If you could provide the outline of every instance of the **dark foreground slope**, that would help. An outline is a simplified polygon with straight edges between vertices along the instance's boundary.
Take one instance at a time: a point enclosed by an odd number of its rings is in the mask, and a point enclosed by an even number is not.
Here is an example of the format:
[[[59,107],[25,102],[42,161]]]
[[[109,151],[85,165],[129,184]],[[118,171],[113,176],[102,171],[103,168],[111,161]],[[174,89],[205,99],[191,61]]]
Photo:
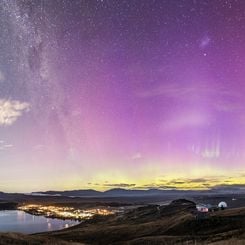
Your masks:
[[[239,241],[245,243],[245,208],[227,210],[214,213],[207,219],[197,220],[195,216],[195,203],[183,200],[178,200],[165,207],[160,207],[155,205],[139,208],[128,213],[121,217],[112,216],[110,217],[98,217],[92,220],[67,230],[52,232],[48,234],[51,237],[59,238],[68,241],[83,242],[89,244],[188,244],[192,244],[196,242],[200,244],[213,244],[215,242],[227,242],[232,241],[234,245],[234,239],[239,245]]]
[[[67,244],[60,242],[61,240],[70,244],[76,243],[79,244],[128,244],[132,245],[153,244],[167,244],[172,245],[177,244],[208,244],[216,245],[245,244],[245,208],[240,208],[221,211],[213,213],[206,219],[196,220],[196,214],[195,203],[184,200],[178,200],[165,207],[154,205],[139,208],[131,211],[122,216],[112,216],[102,217],[98,216],[91,220],[65,230],[39,234],[23,237],[23,243],[0,243],[1,244]],[[24,243],[25,239],[28,239],[29,243]],[[44,241],[37,239],[44,239]],[[54,239],[52,241],[47,239]]]
[[[45,244],[56,245],[75,245],[77,244],[81,245],[83,243],[75,243],[71,242],[63,241],[60,239],[51,238],[43,236],[36,236],[26,235],[18,233],[0,233],[0,244],[3,245],[13,244],[14,245],[41,245]]]

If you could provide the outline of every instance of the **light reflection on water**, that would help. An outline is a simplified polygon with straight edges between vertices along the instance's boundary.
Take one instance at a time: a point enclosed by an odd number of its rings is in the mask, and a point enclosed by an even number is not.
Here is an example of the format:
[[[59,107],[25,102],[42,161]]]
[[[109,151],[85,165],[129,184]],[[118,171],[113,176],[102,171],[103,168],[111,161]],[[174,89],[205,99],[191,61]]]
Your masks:
[[[28,233],[26,234],[41,232],[50,231],[67,228],[74,225],[79,224],[79,222],[78,221],[70,220],[64,220],[47,218],[43,216],[34,216],[19,210],[12,210],[10,211],[0,211],[0,232],[15,232]]]

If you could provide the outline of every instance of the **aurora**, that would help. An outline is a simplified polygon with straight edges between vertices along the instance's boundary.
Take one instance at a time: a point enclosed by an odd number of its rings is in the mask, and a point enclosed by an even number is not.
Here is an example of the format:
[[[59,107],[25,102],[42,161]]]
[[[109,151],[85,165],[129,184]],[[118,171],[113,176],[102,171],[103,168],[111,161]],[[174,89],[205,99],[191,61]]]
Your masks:
[[[0,160],[1,164],[0,185],[2,191],[21,192],[48,190],[88,189],[105,190],[117,187],[136,189],[160,188],[195,189],[206,189],[221,186],[245,186],[245,161],[245,81],[245,36],[244,1],[181,1],[158,1],[136,0],[114,1],[79,0],[69,1],[48,0],[32,1],[0,0]]]

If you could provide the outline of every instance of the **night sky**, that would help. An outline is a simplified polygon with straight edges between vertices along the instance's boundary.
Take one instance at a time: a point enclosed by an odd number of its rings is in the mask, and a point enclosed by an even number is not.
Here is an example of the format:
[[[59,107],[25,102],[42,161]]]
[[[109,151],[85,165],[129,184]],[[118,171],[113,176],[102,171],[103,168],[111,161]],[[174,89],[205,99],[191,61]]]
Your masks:
[[[19,191],[76,189],[91,188],[102,190],[116,187],[133,188],[164,188],[199,189],[230,185],[243,186],[245,182],[245,0],[167,0],[72,0],[0,0],[0,167],[0,191]]]

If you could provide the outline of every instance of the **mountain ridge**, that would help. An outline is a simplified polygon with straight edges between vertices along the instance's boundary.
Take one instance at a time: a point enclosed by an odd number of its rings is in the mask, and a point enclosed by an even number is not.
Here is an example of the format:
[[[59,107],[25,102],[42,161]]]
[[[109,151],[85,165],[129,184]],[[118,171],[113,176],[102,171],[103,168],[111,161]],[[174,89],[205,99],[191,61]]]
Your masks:
[[[206,190],[191,190],[169,189],[162,189],[158,188],[146,189],[132,189],[118,188],[114,188],[107,190],[103,191],[99,191],[92,189],[78,189],[74,190],[56,191],[52,190],[48,191],[41,191],[33,192],[30,194],[35,195],[48,195],[53,196],[51,195],[63,196],[86,197],[101,197],[124,196],[142,196],[167,195],[179,195],[183,194],[187,195],[204,194],[240,194],[245,193],[245,189],[237,188],[232,186],[228,187],[224,187],[220,186],[222,187],[216,187]]]

